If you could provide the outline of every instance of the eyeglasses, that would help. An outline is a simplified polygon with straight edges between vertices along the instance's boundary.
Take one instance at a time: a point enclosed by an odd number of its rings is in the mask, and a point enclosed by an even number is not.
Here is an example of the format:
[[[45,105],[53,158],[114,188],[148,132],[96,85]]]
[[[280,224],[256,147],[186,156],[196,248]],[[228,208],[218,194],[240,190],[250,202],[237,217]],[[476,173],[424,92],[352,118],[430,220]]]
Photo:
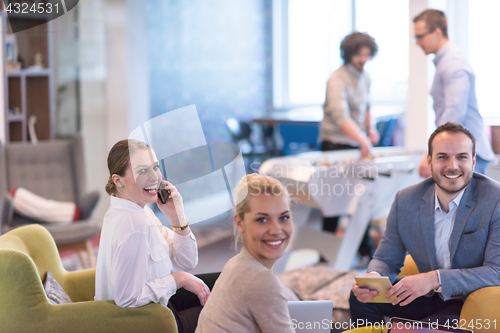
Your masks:
[[[423,34],[419,35],[415,35],[414,38],[415,41],[419,40],[432,33],[434,32],[432,31],[428,31],[430,32],[427,32]]]

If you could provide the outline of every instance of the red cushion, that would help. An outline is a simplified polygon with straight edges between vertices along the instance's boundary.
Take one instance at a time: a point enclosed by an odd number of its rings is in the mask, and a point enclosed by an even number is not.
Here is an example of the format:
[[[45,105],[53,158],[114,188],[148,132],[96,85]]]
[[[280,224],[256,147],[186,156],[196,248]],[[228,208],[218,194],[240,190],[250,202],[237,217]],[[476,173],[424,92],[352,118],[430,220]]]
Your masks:
[[[80,210],[77,206],[75,209],[75,214],[73,220],[73,222],[78,221],[80,218]]]

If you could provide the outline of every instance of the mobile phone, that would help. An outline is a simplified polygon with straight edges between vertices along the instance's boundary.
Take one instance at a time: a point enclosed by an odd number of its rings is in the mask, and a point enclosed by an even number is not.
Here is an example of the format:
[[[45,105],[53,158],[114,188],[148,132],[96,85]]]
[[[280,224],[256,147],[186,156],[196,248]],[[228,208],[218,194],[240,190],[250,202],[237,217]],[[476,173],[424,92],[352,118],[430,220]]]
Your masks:
[[[165,204],[169,197],[171,193],[172,192],[168,189],[165,189],[165,184],[161,183],[157,193],[158,197],[159,197],[162,204]]]

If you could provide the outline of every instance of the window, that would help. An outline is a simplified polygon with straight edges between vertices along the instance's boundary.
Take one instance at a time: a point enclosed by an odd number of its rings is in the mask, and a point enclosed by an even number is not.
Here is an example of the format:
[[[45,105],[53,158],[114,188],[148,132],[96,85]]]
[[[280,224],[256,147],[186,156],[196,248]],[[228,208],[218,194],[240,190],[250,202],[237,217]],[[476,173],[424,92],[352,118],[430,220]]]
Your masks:
[[[383,106],[379,113],[384,113],[383,108],[397,105],[399,112],[404,112],[408,93],[409,61],[409,2],[398,0],[356,0],[355,13],[355,26],[357,31],[366,32],[374,37],[379,47],[378,55],[364,66],[372,78],[371,99],[373,107]]]
[[[301,106],[320,105],[324,103],[327,80],[332,71],[341,65],[339,46],[343,37],[352,31],[352,0],[339,1],[323,0],[308,1],[298,0],[273,0],[273,103],[275,109],[287,109]]]
[[[341,1],[321,0],[310,1],[296,0],[274,0],[273,5],[273,65],[274,109],[285,109],[308,105],[322,105],[325,98],[326,83],[331,73],[342,65],[339,47],[343,38],[354,30],[367,32],[375,38],[379,46],[379,53],[375,59],[367,64],[367,68],[372,78],[371,96],[373,114],[378,115],[404,112],[407,97],[408,83],[408,52],[409,34],[408,1],[396,0],[345,0]]]
[[[496,125],[500,125],[500,110],[497,99],[498,93],[498,79],[500,76],[500,68],[497,63],[497,58],[500,53],[500,44],[496,40],[499,30],[497,21],[500,10],[500,1],[496,0],[484,0],[480,1],[469,1],[469,9],[468,13],[469,24],[468,49],[469,59],[476,74],[476,88],[479,110],[484,119],[486,124]]]
[[[290,104],[323,104],[325,97],[326,83],[331,72],[341,65],[340,53],[338,47],[343,36],[351,31],[351,22],[350,15],[344,18],[343,24],[341,17],[342,12],[350,13],[350,7],[345,8],[350,1],[344,2],[344,8],[334,5],[334,1],[324,0],[309,1],[297,0],[288,0],[288,7],[288,66],[289,79],[288,83],[289,99]]]

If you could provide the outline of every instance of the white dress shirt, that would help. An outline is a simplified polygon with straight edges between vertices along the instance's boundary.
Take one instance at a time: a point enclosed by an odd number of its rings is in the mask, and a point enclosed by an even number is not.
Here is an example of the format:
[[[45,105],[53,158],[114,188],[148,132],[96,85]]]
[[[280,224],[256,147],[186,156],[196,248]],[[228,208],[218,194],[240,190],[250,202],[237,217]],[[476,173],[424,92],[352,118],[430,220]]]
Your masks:
[[[464,193],[464,189],[454,200],[449,203],[449,213],[444,212],[440,205],[436,191],[435,194],[434,227],[435,235],[435,242],[436,258],[438,266],[438,270],[437,271],[440,285],[441,283],[441,279],[439,269],[450,269],[451,267],[449,244],[450,237],[452,232],[459,204]],[[374,273],[380,276],[381,274],[375,271],[371,271],[368,273]],[[440,287],[435,291],[441,292],[442,288]]]
[[[437,51],[433,61],[436,67],[436,70],[432,87],[431,92],[433,99],[433,107],[435,111],[435,123],[437,127],[448,122],[458,123],[465,127],[472,133],[476,140],[476,153],[480,158],[490,161],[494,160],[495,156],[484,129],[483,120],[478,107],[475,85],[476,76],[468,60],[463,56],[458,48],[449,41],[442,48]]]
[[[117,305],[124,307],[138,307],[153,302],[167,305],[169,298],[176,293],[177,287],[171,273],[181,270],[189,270],[197,266],[198,256],[196,240],[193,234],[182,236],[163,226],[151,209],[147,206],[143,208],[131,201],[111,196],[111,205],[104,218],[101,234],[96,270],[96,291],[95,300],[114,300]]]
[[[449,204],[449,210],[447,214],[441,207],[437,196],[437,192],[435,192],[434,228],[435,234],[435,245],[437,265],[439,269],[450,269],[451,267],[449,244],[450,237],[452,232],[459,204],[464,193],[463,189],[460,194],[453,200]],[[437,269],[440,285],[441,283],[441,279],[439,271]],[[439,287],[438,292],[441,292],[442,287]]]

